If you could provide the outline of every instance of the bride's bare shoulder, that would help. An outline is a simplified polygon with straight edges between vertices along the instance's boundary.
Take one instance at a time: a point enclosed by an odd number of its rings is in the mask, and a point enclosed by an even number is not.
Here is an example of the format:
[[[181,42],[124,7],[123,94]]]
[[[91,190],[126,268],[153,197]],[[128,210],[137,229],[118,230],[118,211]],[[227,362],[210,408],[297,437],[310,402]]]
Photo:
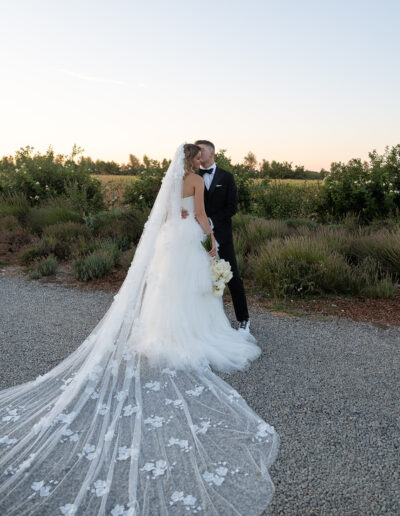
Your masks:
[[[184,178],[185,183],[189,183],[194,185],[203,183],[203,178],[199,175],[195,173],[191,172],[189,172]]]

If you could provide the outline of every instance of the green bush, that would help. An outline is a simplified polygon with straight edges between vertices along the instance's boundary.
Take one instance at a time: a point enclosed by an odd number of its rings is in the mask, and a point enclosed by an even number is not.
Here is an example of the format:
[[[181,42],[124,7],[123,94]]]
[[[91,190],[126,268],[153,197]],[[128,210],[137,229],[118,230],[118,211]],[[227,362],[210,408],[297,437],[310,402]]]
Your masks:
[[[24,194],[20,192],[4,194],[0,195],[0,218],[5,217],[11,216],[15,216],[18,220],[20,224],[24,224],[26,220],[26,216],[30,209],[30,204],[26,198],[25,198]]]
[[[248,213],[245,213],[241,211],[237,212],[232,218],[232,228],[234,233],[236,230],[243,229],[250,221],[251,220],[255,218],[255,216]]]
[[[318,228],[319,224],[315,221],[305,218],[289,218],[284,221],[288,228],[291,229],[307,228],[312,230]]]
[[[55,239],[65,242],[71,242],[75,241],[80,237],[89,240],[92,236],[92,231],[85,225],[78,222],[68,221],[70,222],[64,222],[47,226],[43,230],[43,237],[52,237]]]
[[[356,215],[362,223],[369,223],[375,218],[380,219],[399,215],[400,211],[400,143],[390,149],[386,146],[384,155],[378,155],[376,150],[369,153],[369,163],[360,159],[352,159],[346,164],[340,162],[332,163],[329,175],[325,178],[322,191],[321,203],[318,209],[321,216],[325,218],[327,214],[335,218],[339,218],[349,213]]]
[[[349,241],[345,251],[348,257],[357,263],[368,257],[372,257],[379,265],[384,273],[388,273],[396,279],[400,279],[400,228],[392,231],[385,229],[374,231],[362,230],[356,235],[352,237]]]
[[[79,214],[67,208],[60,206],[37,206],[39,207],[34,207],[27,213],[26,222],[32,231],[40,236],[46,226],[49,226],[61,223],[70,222],[80,222],[81,218]]]
[[[239,272],[240,276],[243,278],[247,277],[248,269],[247,261],[245,260],[243,255],[240,251],[234,254],[236,254],[236,259]]]
[[[87,281],[102,277],[109,272],[112,268],[120,263],[122,252],[112,240],[99,240],[91,242],[91,253],[74,260],[73,265],[74,274],[75,278],[81,281]]]
[[[73,250],[71,245],[68,241],[58,240],[52,235],[48,235],[40,239],[34,246],[24,250],[19,259],[21,264],[28,265],[39,258],[46,257],[52,254],[59,260],[67,260],[72,254]]]
[[[304,183],[300,185],[295,185],[278,181],[265,182],[264,180],[257,185],[254,192],[254,209],[257,215],[268,218],[277,219],[299,218],[316,217],[320,202],[320,184]]]
[[[371,256],[367,256],[362,259],[354,269],[354,277],[360,293],[368,297],[375,298],[393,298],[397,290],[397,286],[393,281],[391,275],[383,270],[380,263]]]
[[[104,211],[85,217],[85,224],[93,230],[94,235],[103,238],[111,238],[115,240],[122,249],[129,248],[131,242],[137,244],[143,231],[144,224],[147,219],[149,209],[142,210],[132,207],[128,207],[123,210]]]
[[[29,271],[29,278],[33,280],[39,279],[41,276],[41,275],[37,269],[32,269],[34,270]]]
[[[122,255],[122,252],[114,241],[110,239],[106,240],[104,240],[100,242],[98,249],[98,251],[104,252],[109,254],[112,257],[114,265],[118,265],[120,263],[120,259]]]
[[[105,207],[101,182],[96,178],[91,176],[87,167],[81,166],[75,162],[75,156],[81,152],[75,145],[70,156],[55,155],[51,148],[44,154],[37,153],[33,156],[33,147],[28,146],[17,151],[13,160],[0,161],[0,192],[7,194],[22,194],[31,205],[38,205],[47,199],[64,195],[68,197],[73,209],[82,214],[93,210],[96,211]]]
[[[5,216],[1,218],[0,219],[0,232],[11,232],[20,229],[20,225],[17,218],[15,216],[9,215],[11,216]]]
[[[112,257],[108,254],[103,252],[95,252],[81,259],[75,261],[73,265],[75,278],[81,281],[88,281],[100,278],[104,276],[112,269],[114,265]]]
[[[256,252],[269,240],[276,238],[281,238],[290,234],[290,230],[284,221],[276,220],[268,220],[261,218],[256,218],[249,221],[247,225],[243,229],[239,231],[240,236],[236,237],[244,256],[252,252]]]
[[[46,238],[39,241],[38,244],[32,247],[25,250],[20,257],[20,262],[24,265],[28,265],[34,261],[43,257],[47,257],[53,252],[56,241],[50,238]]]
[[[140,210],[152,208],[153,205],[161,185],[162,180],[168,167],[167,164],[163,166],[157,167],[149,166],[149,168],[142,170],[139,176],[134,180],[126,184],[123,196],[123,204],[133,207]]]
[[[275,297],[286,296],[296,296],[301,297],[331,292],[348,293],[352,291],[353,285],[350,266],[343,257],[330,249],[323,240],[306,236],[294,236],[283,239],[274,239],[267,243],[258,254],[250,256],[249,264],[253,273],[259,284],[267,289],[269,294]]]
[[[131,247],[126,251],[123,254],[120,261],[120,264],[123,269],[127,271],[131,265],[134,255],[136,251],[136,246],[132,246],[134,247]]]
[[[381,298],[385,299],[394,298],[398,289],[397,287],[390,278],[385,278],[372,285],[368,285],[364,287],[363,293],[366,297],[373,298]]]
[[[41,276],[47,276],[55,274],[57,267],[58,264],[57,260],[54,255],[49,255],[44,259],[39,262],[37,266],[37,270]]]
[[[114,266],[113,257],[109,253],[102,251],[95,251],[95,252],[81,259],[76,260],[73,264],[75,278],[81,281],[91,281],[89,280],[100,278],[106,275]]]

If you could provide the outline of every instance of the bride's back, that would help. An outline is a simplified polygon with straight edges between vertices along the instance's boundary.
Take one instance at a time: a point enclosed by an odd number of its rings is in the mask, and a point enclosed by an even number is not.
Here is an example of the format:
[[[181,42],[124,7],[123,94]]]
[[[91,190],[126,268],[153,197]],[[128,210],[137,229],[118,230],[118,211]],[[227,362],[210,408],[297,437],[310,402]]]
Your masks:
[[[192,172],[188,172],[183,179],[183,183],[182,190],[183,197],[188,197],[195,194],[195,188],[196,174]]]

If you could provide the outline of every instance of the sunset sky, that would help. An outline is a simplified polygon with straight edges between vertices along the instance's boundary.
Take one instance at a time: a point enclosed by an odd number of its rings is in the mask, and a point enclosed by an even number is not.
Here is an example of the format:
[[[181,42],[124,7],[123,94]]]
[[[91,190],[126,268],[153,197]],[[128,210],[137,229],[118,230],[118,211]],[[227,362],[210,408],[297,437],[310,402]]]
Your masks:
[[[375,149],[382,154],[385,147],[400,143],[400,2],[396,0],[204,0],[200,2],[189,0],[89,0],[17,0],[0,3],[0,40],[2,49],[0,75],[0,156],[11,154],[27,144],[42,152],[52,145],[56,153],[69,153],[74,143],[84,148],[84,156],[127,163],[130,152],[141,158],[145,154],[157,159],[170,158],[179,144],[200,138],[212,140],[218,149],[225,148],[235,163],[241,161],[250,149],[258,159],[288,161],[312,170],[329,169],[331,161],[345,161],[357,157],[368,160],[368,152]]]

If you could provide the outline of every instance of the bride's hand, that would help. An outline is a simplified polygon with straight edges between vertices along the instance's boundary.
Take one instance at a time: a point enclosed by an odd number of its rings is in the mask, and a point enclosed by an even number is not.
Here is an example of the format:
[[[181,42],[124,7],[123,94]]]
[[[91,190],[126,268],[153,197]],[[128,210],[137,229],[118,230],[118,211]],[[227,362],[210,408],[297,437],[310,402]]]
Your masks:
[[[208,254],[213,257],[216,257],[217,248],[216,247],[216,241],[214,236],[212,233],[212,247]]]

